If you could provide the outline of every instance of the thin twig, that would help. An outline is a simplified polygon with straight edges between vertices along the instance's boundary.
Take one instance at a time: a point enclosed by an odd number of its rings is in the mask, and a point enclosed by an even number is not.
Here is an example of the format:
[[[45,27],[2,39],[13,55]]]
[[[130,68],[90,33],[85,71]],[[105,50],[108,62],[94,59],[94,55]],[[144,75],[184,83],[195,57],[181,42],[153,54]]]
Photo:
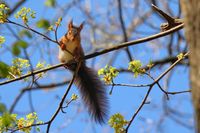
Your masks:
[[[176,64],[178,64],[182,59],[183,61],[184,57],[188,56],[189,52],[185,53],[187,54],[184,54],[183,58],[181,58],[177,59],[177,61],[173,63],[170,67],[161,74],[159,74],[161,75],[157,77],[159,78],[156,78],[152,84],[150,86],[147,92],[147,93],[144,98],[142,102],[132,117],[127,127],[126,128],[125,132],[126,130],[126,133],[127,133],[130,126],[137,115],[142,108],[145,103],[147,98],[150,93],[150,92],[155,84],[157,84],[168,72],[176,66]]]
[[[137,84],[139,85],[135,84],[125,84],[119,83],[110,84],[113,86],[120,86],[133,87],[147,87],[151,85],[152,84]]]
[[[177,26],[178,25],[183,24],[183,20],[181,19],[177,19],[172,17],[166,13],[164,12],[156,6],[152,4],[153,9],[163,17],[167,22],[168,23],[165,23],[161,24],[161,31],[165,31]]]
[[[76,69],[73,75],[73,77],[69,84],[67,89],[64,95],[63,96],[58,108],[57,109],[56,111],[50,120],[47,126],[47,128],[46,132],[49,133],[50,128],[51,124],[54,120],[60,111],[65,100],[65,99],[69,92],[73,83],[78,72],[81,65],[81,60],[80,63],[79,61]]]
[[[167,94],[175,95],[178,94],[186,93],[191,92],[191,89],[183,91],[171,92],[167,92]]]
[[[119,18],[121,26],[121,27],[123,34],[123,42],[128,42],[128,36],[127,36],[125,24],[123,19],[123,15],[122,10],[123,12],[122,7],[122,5],[121,0],[118,0],[118,10]],[[125,50],[128,56],[130,62],[132,59],[131,53],[128,47],[126,47]]]
[[[139,44],[143,44],[141,43],[147,42],[152,40],[157,39],[164,36],[171,34],[174,32],[175,32],[183,28],[184,26],[184,24],[181,24],[169,30],[155,34],[150,36],[135,40],[127,42],[122,43],[117,45],[116,43],[117,46],[109,48],[103,50],[98,52],[94,52],[93,54],[86,55],[84,59],[88,59],[101,55],[108,53],[112,51],[118,50],[129,46],[133,46]]]
[[[169,97],[167,92],[163,89],[159,83],[160,82],[156,82],[156,83],[160,89],[166,96],[169,101]],[[144,73],[149,77],[155,82],[155,79],[148,73]]]
[[[70,82],[66,91],[62,98],[60,103],[59,106],[54,114],[49,121],[43,123],[33,124],[25,127],[19,128],[21,129],[16,129],[11,132],[12,133],[16,132],[16,131],[32,127],[43,125],[47,125],[47,131],[45,132],[49,133],[50,128],[51,124],[54,120],[60,111],[65,100],[65,99],[69,92],[73,83],[78,72],[81,64],[81,62],[78,62],[77,68],[76,69],[73,75],[73,77]]]
[[[162,76],[163,77],[173,68],[182,60],[187,56],[189,55],[189,52],[185,53],[187,54],[184,54],[183,58],[178,59],[177,61],[173,63],[170,67],[157,78],[156,77],[155,82],[158,82],[161,78],[162,80]]]
[[[98,56],[108,53],[113,51],[118,50],[122,48],[135,45],[150,41],[154,39],[156,39],[170,34],[183,28],[184,26],[184,24],[180,24],[182,25],[179,25],[169,30],[156,34],[143,38],[127,42],[119,44],[119,45],[114,47],[108,48],[98,52],[95,52],[91,54],[85,56],[84,58],[85,60]],[[62,64],[59,64],[43,69],[36,71],[33,72],[33,74],[36,74],[50,70],[60,67],[67,64],[63,63],[60,63]],[[32,76],[32,74],[26,74],[22,76],[15,79],[7,80],[9,81],[0,82],[0,85],[8,84],[9,83],[23,79],[27,77]]]
[[[132,123],[134,119],[142,108],[145,104],[148,97],[153,87],[153,86],[154,85],[150,86],[142,102],[134,114],[129,122],[128,126],[126,127],[125,132],[128,133],[128,130]]]
[[[8,23],[13,24],[26,29],[31,31],[45,38],[46,39],[59,45],[60,44],[56,41],[41,33],[31,28],[20,24],[12,21],[8,19],[7,18],[7,23],[10,24]]]
[[[9,16],[13,14],[20,6],[26,2],[26,0],[21,0],[17,2],[11,10],[9,10],[8,14]]]
[[[18,94],[10,108],[9,112],[12,113],[15,107],[20,99],[23,95],[25,91],[21,90],[23,91],[19,91],[21,92]]]

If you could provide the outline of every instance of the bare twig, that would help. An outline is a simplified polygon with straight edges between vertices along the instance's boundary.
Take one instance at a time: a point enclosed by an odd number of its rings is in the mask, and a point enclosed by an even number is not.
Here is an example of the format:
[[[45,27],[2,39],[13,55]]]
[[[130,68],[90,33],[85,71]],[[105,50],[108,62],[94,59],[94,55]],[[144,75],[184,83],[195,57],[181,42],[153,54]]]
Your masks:
[[[57,44],[58,45],[60,44],[56,41],[41,33],[31,28],[20,24],[12,21],[8,19],[7,18],[7,23],[13,24],[26,29],[31,31],[43,37],[48,40]]]
[[[16,132],[16,131],[32,127],[43,125],[47,125],[47,129],[46,132],[49,133],[50,127],[52,123],[60,111],[65,100],[65,99],[69,92],[73,83],[78,72],[81,64],[81,62],[78,62],[77,68],[76,69],[73,75],[73,77],[70,82],[66,91],[62,98],[60,103],[57,109],[54,114],[49,121],[43,123],[33,124],[29,126],[23,127],[22,128],[13,130],[12,133]]]
[[[184,24],[181,24],[169,30],[156,34],[150,36],[135,40],[127,42],[122,43],[114,47],[108,48],[98,52],[94,52],[93,54],[86,55],[84,59],[88,59],[104,54],[108,53],[112,51],[118,50],[122,48],[129,47],[127,46],[132,46],[146,42],[156,39],[157,39],[164,36],[171,34],[174,32],[175,32],[183,28],[184,26]]]
[[[183,58],[178,59],[177,61],[172,64],[169,68],[158,77],[157,78],[156,80],[155,78],[155,82],[158,82],[160,80],[172,69],[182,60],[187,56],[189,55],[189,52],[185,53],[187,54],[184,54]]]
[[[21,90],[23,91],[20,91],[20,92],[16,97],[10,108],[9,112],[12,113],[15,107],[20,99],[23,95],[25,91]]]
[[[159,13],[162,17],[166,19],[167,23],[165,23],[161,24],[161,31],[165,31],[177,26],[178,25],[183,24],[183,20],[181,19],[176,19],[170,16],[164,12],[156,6],[152,4],[153,9]]]
[[[120,86],[133,87],[147,87],[151,85],[152,84],[141,84],[137,85],[133,84],[123,84],[119,83],[121,84],[117,83],[110,84],[113,86]]]
[[[183,91],[171,92],[167,92],[167,94],[175,95],[178,94],[186,93],[191,92],[191,89]]]
[[[126,31],[125,24],[124,23],[122,9],[122,5],[121,0],[118,0],[118,10],[119,18],[121,26],[121,28],[123,32],[123,42],[128,42],[128,37]],[[126,47],[125,50],[128,56],[130,62],[132,59],[131,53],[128,47]]]
[[[125,132],[128,133],[128,130],[132,123],[135,118],[139,112],[145,104],[148,97],[153,87],[153,85],[151,85],[148,90],[143,100],[142,101],[142,102],[134,114],[129,122],[128,126],[126,127]]]
[[[156,78],[152,84],[150,86],[142,102],[134,114],[129,122],[128,126],[126,128],[126,132],[128,132],[128,130],[133,121],[137,115],[144,105],[148,96],[150,93],[150,92],[155,84],[157,84],[168,72],[176,66],[176,64],[178,64],[182,59],[183,61],[184,57],[188,56],[189,52],[187,52],[183,57],[183,58],[176,59],[178,60],[175,62],[167,69],[161,74],[159,74],[161,75],[157,77],[159,78]]]
[[[9,10],[8,14],[9,16],[15,12],[20,6],[26,2],[26,0],[21,0],[17,2],[14,7],[10,10]]]
[[[159,82],[156,83],[160,89],[166,96],[169,101],[169,97],[167,92],[163,89],[159,83]],[[144,73],[149,77],[155,82],[155,79],[148,73]]]
[[[130,46],[136,45],[142,43],[150,41],[154,39],[156,39],[167,35],[179,30],[183,28],[184,24],[180,24],[182,25],[179,25],[169,30],[147,37],[136,40],[131,41],[119,44],[119,45],[114,47],[108,48],[98,52],[95,52],[91,54],[85,56],[84,58],[85,60],[101,55],[123,48]],[[36,71],[33,72],[33,74],[36,74],[50,70],[60,67],[67,64],[63,63],[60,63],[62,64],[59,64],[43,69]],[[25,75],[24,75],[20,77],[6,81],[2,82],[0,82],[0,85],[8,84],[9,83],[23,79],[27,77],[32,76],[32,74],[27,74]]]
[[[81,64],[81,60],[80,63],[79,61],[76,69],[73,75],[73,77],[69,84],[67,89],[65,93],[62,98],[61,102],[60,102],[59,106],[56,111],[52,117],[49,121],[48,125],[47,126],[47,131],[45,132],[49,133],[50,128],[51,124],[54,120],[60,111],[65,100],[65,99],[69,92],[72,85],[79,70]]]

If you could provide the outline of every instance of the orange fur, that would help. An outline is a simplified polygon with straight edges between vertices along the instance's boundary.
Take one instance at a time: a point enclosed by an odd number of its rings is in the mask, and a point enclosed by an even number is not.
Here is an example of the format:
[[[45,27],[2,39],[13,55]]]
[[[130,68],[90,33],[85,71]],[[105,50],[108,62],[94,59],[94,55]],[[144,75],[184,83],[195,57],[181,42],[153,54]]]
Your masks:
[[[90,68],[87,67],[84,60],[82,60],[80,68],[75,79],[75,84],[78,88],[81,94],[83,100],[88,109],[89,112],[94,120],[100,123],[104,123],[106,119],[107,115],[107,105],[108,105],[105,87],[101,81],[100,81],[96,72]],[[68,25],[68,32],[60,39],[59,44],[60,42],[59,55],[59,60],[64,63],[68,63],[75,60],[76,61],[83,59],[84,55],[83,48],[82,50],[81,44],[81,40],[80,33],[83,27],[83,23],[78,27],[74,26],[72,20]],[[75,65],[69,66],[64,66],[67,68],[71,70],[71,71],[75,71],[76,67],[76,63]]]

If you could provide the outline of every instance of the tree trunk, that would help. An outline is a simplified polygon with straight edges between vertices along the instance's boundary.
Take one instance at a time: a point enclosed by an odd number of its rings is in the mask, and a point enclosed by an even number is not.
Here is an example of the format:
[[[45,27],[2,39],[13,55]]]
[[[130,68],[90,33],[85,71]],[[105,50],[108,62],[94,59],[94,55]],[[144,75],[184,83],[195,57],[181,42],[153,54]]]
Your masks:
[[[193,103],[195,111],[195,124],[196,132],[199,133],[200,133],[200,0],[181,0],[182,11],[184,15],[185,29],[186,40],[187,40],[189,47],[190,53],[189,57],[190,61],[190,77],[191,83],[192,95]]]

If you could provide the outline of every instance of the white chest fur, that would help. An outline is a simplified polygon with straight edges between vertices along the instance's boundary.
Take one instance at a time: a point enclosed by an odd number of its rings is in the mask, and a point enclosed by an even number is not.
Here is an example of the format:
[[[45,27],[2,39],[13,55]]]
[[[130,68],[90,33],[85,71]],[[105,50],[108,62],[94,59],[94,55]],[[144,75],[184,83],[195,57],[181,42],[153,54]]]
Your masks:
[[[62,50],[59,46],[59,53],[58,57],[60,61],[60,62],[65,63],[66,63],[74,59],[72,55],[72,54],[71,54],[65,50]],[[73,53],[75,49],[77,46],[75,43],[76,42],[67,42],[69,43],[65,44],[67,50],[71,52],[72,53]]]

